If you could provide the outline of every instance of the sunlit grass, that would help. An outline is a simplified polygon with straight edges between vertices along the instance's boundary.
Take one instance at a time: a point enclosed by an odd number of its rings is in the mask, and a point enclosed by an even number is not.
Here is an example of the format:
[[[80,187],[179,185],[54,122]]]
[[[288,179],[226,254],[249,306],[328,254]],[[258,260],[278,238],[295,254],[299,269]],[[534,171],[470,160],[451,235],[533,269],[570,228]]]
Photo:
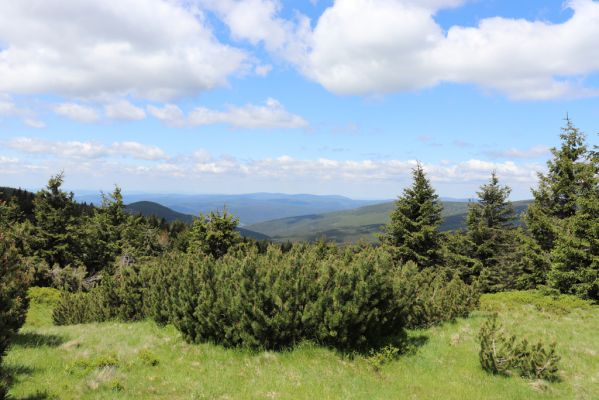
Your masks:
[[[559,312],[543,309],[530,303],[538,302],[538,295],[522,294],[483,296],[481,310],[470,318],[432,329],[409,332],[420,344],[415,351],[377,369],[363,356],[352,357],[306,343],[291,351],[254,353],[207,344],[191,345],[184,342],[173,327],[162,328],[149,321],[134,323],[109,323],[56,327],[51,324],[49,304],[36,302],[31,307],[26,324],[6,359],[6,363],[14,378],[11,394],[16,398],[111,399],[355,399],[599,399],[599,307],[584,306],[580,309],[575,301]],[[487,313],[496,310],[508,331],[533,340],[557,341],[561,362],[561,381],[556,383],[535,382],[514,377],[509,378],[490,375],[481,370],[478,360],[477,332]],[[526,301],[528,295],[537,300]]]

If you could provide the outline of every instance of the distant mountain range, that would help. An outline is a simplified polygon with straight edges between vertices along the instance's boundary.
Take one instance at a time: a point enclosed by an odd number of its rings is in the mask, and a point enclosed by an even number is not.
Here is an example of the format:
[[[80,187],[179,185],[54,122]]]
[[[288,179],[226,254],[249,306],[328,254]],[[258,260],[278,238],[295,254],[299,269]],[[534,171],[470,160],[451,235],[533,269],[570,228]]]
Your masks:
[[[394,207],[394,201],[355,209],[336,212],[293,217],[263,222],[246,227],[253,231],[265,234],[277,241],[307,241],[325,238],[341,243],[352,242],[363,240],[370,242],[376,241],[376,234],[381,232],[381,227],[389,221],[389,216]],[[441,227],[442,231],[461,229],[465,228],[465,221],[468,209],[468,203],[459,201],[442,201],[444,208],[443,215],[444,221]],[[514,207],[518,215],[526,210],[532,200],[514,201]]]
[[[164,218],[167,222],[180,221],[187,223],[192,223],[195,217],[191,215],[177,212],[169,208],[157,203],[148,201],[140,201],[138,202],[132,203],[125,206],[126,211],[132,214],[140,214],[146,216],[151,216],[153,215],[159,218]],[[242,236],[260,240],[269,240],[270,238],[266,235],[246,229],[242,227],[238,227],[237,229]]]
[[[230,212],[238,217],[242,226],[270,220],[303,215],[307,215],[353,209],[368,205],[380,203],[386,200],[355,200],[341,196],[326,196],[303,194],[292,195],[275,193],[253,193],[255,194],[232,195],[192,195],[170,194],[124,194],[125,203],[134,203],[142,201],[147,201],[157,203],[177,212],[197,216],[200,212],[205,213],[216,210],[221,210],[225,207]],[[97,194],[80,194],[76,196],[77,201],[97,204],[101,204],[101,196]]]
[[[362,240],[374,243],[377,239],[376,234],[381,232],[381,227],[389,221],[389,216],[394,207],[394,202],[387,202],[346,210],[333,212],[294,216],[266,221],[239,228],[242,235],[262,240],[288,241],[310,241],[324,238],[341,243],[355,242]],[[180,220],[188,223],[192,222],[194,216],[176,211],[155,202],[141,201],[126,205],[127,210],[132,213],[146,215],[154,215],[169,221]],[[444,208],[443,215],[444,221],[441,227],[442,231],[461,229],[465,228],[465,223],[468,207],[468,202],[460,201],[442,201]],[[518,214],[526,210],[531,200],[513,202],[515,209]]]

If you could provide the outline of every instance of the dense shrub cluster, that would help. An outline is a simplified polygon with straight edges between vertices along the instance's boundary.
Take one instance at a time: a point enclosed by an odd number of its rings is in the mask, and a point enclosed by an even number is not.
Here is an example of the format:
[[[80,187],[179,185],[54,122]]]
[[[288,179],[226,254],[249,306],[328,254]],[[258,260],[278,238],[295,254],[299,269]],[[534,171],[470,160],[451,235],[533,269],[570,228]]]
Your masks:
[[[506,336],[497,321],[497,315],[493,314],[483,325],[479,333],[480,347],[479,358],[482,368],[487,371],[496,374],[510,375],[513,371],[523,377],[553,381],[559,379],[559,364],[560,357],[555,354],[555,342],[547,347],[541,342],[531,345],[527,340],[517,341],[515,336]]]
[[[24,323],[28,305],[27,290],[29,283],[29,275],[20,260],[13,242],[4,232],[0,230],[0,399],[3,399],[6,395],[6,386],[2,368],[2,359],[13,337]],[[3,227],[0,222],[0,229]]]
[[[399,335],[406,326],[427,326],[467,315],[477,305],[478,293],[457,278],[449,279],[449,274],[420,271],[412,262],[400,267],[394,263],[390,252],[383,248],[361,247],[338,248],[322,244],[296,246],[284,253],[279,246],[269,246],[264,255],[253,249],[228,254],[218,259],[197,253],[187,254],[171,254],[136,269],[131,266],[122,269],[88,293],[66,294],[54,310],[54,320],[58,325],[111,319],[132,320],[147,316],[162,324],[173,323],[189,342],[212,342],[230,346],[273,349],[289,347],[306,340],[346,350],[364,350],[382,344],[390,335]]]
[[[457,275],[453,275],[449,269],[434,270],[428,269],[418,272],[416,265],[409,263],[402,268],[400,278],[405,292],[401,295],[412,300],[407,319],[407,326],[411,328],[423,328],[449,321],[453,321],[460,317],[467,317],[472,310],[478,307],[480,294],[476,284],[466,285]]]

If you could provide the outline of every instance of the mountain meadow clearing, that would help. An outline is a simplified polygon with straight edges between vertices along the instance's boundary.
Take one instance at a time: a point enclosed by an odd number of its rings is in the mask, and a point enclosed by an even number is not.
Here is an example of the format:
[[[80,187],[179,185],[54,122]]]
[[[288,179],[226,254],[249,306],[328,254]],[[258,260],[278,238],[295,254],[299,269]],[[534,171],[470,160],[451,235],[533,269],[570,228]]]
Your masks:
[[[304,342],[292,350],[279,352],[228,349],[212,344],[187,344],[173,326],[160,327],[151,321],[128,323],[111,322],[62,326],[53,326],[50,316],[58,294],[54,290],[33,288],[27,320],[4,361],[14,383],[10,393],[16,399],[315,399],[599,399],[599,307],[570,296],[551,297],[535,292],[511,292],[482,295],[480,309],[469,317],[429,329],[409,330],[409,348],[402,354],[388,359],[366,354],[346,354]],[[559,382],[550,382],[489,374],[481,369],[478,357],[479,345],[476,337],[482,322],[495,310],[506,329],[513,333],[531,340],[545,338],[558,341],[557,350],[561,356]]]

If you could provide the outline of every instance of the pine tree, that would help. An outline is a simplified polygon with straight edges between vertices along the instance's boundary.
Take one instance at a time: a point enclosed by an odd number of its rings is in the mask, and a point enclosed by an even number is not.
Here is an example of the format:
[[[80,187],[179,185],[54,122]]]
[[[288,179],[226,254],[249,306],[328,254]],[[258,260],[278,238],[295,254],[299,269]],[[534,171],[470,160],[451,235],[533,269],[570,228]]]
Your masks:
[[[229,249],[241,242],[241,237],[236,228],[239,222],[239,219],[228,213],[226,209],[222,212],[211,212],[206,216],[202,214],[195,219],[190,230],[188,248],[192,251],[198,251],[207,255],[211,255],[215,258],[219,258],[225,255]]]
[[[397,259],[402,262],[413,261],[421,268],[431,267],[439,265],[441,260],[441,236],[438,229],[442,221],[442,206],[434,189],[426,177],[422,167],[419,163],[413,171],[413,183],[411,187],[405,189],[402,197],[397,200],[395,208],[391,214],[391,220],[385,227],[380,239],[385,244],[392,247]]]
[[[515,212],[512,204],[508,199],[512,189],[506,186],[500,186],[495,172],[493,172],[489,183],[481,186],[481,190],[477,192],[478,201],[470,204],[466,221],[469,239],[474,245],[474,252],[472,256],[480,261],[482,266],[481,277],[483,289],[494,291],[515,288],[518,274],[516,261],[512,257],[516,248],[514,228]]]

